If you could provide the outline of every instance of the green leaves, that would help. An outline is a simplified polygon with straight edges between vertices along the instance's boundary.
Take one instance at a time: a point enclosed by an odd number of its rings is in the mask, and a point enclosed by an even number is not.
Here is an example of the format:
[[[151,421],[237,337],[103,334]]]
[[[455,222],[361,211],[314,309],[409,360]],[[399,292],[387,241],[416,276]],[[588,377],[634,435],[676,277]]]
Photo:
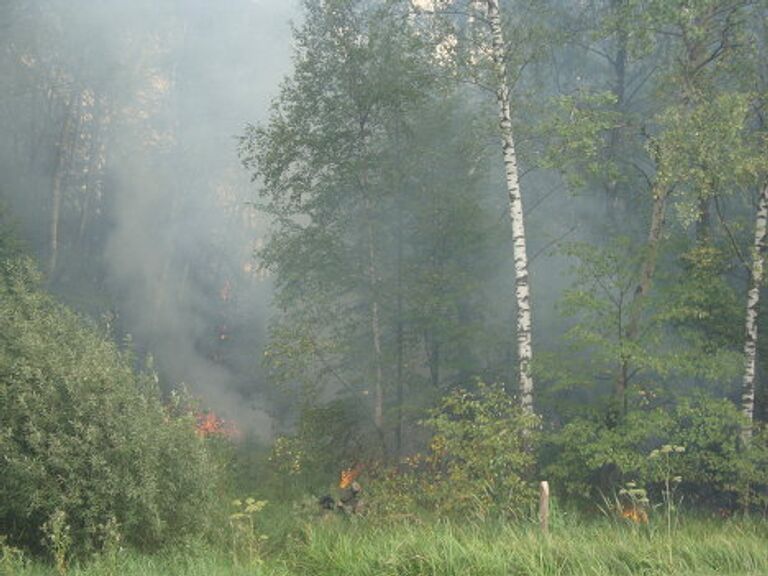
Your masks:
[[[748,94],[725,93],[708,100],[696,103],[693,107],[677,106],[667,109],[658,120],[663,130],[658,140],[658,182],[661,187],[676,189],[678,197],[676,208],[679,221],[685,226],[691,226],[699,217],[699,202],[701,198],[710,198],[716,194],[731,194],[758,183],[768,167],[764,148],[747,131],[752,97]]]
[[[610,180],[620,179],[620,168],[613,163],[609,146],[615,145],[607,136],[611,130],[620,130],[625,119],[615,106],[617,102],[616,95],[611,92],[581,94],[555,97],[552,102],[552,111],[549,119],[538,129],[548,137],[549,145],[542,167],[558,170],[565,174],[572,188],[581,188],[598,178]]]
[[[744,482],[746,470],[750,470],[753,488],[764,490],[766,477],[755,474],[748,462],[764,456],[764,446],[758,440],[758,447],[745,452],[738,447],[741,416],[736,408],[728,401],[696,394],[681,398],[672,406],[633,411],[613,426],[605,420],[581,418],[575,419],[549,438],[550,447],[557,450],[557,456],[546,469],[554,484],[573,496],[589,497],[599,501],[600,493],[609,494],[632,480],[658,496],[665,488],[665,482],[671,482],[687,501],[705,504],[716,499],[723,501],[741,499],[747,496],[748,490]]]
[[[430,465],[435,477],[431,480],[436,491],[442,495],[437,505],[447,512],[468,513],[477,516],[518,514],[534,499],[534,491],[529,484],[533,463],[532,447],[535,440],[536,417],[522,411],[517,400],[508,394],[503,386],[478,383],[474,393],[459,389],[444,397],[440,406],[431,411],[430,416],[424,423],[434,431],[430,446]]]
[[[101,548],[105,543],[104,526],[113,526],[129,543],[153,549],[183,535],[204,532],[209,525],[203,516],[212,503],[219,472],[203,444],[194,436],[192,419],[183,411],[179,416],[165,409],[159,398],[147,392],[155,387],[142,382],[151,376],[134,374],[131,359],[102,337],[89,324],[39,290],[35,268],[27,259],[3,263],[0,291],[0,460],[3,464],[3,481],[0,487],[0,524],[11,528],[7,535],[17,544],[38,551],[45,530],[49,537],[48,550],[62,566],[70,555],[79,555]]]

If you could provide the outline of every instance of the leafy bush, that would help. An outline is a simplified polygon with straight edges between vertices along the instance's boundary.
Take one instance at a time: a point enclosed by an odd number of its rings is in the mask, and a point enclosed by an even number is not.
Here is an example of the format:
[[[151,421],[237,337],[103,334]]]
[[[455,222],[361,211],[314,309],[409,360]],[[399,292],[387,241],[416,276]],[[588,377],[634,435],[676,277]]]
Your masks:
[[[351,402],[339,399],[321,406],[305,405],[302,409],[297,429],[294,435],[277,437],[268,460],[276,487],[283,497],[287,496],[286,491],[293,489],[299,492],[308,489],[327,489],[328,484],[337,482],[340,471],[370,459],[376,445],[373,433],[362,425],[357,409]]]
[[[536,417],[524,412],[517,401],[500,386],[479,383],[475,391],[457,390],[445,397],[424,423],[434,431],[427,456],[417,455],[406,460],[400,471],[381,475],[373,487],[372,504],[375,509],[392,512],[399,507],[406,511],[411,503],[444,514],[469,514],[476,517],[515,515],[528,509],[535,497],[535,492],[529,482],[534,463],[533,445],[535,441]]]
[[[22,551],[14,547],[7,544],[5,536],[0,535],[0,574],[10,576],[22,571],[26,564],[24,556]]]
[[[218,471],[200,438],[195,437],[193,420],[180,399],[170,408],[162,404],[152,375],[135,375],[130,360],[92,327],[39,289],[39,274],[27,259],[2,263],[0,286],[0,460],[4,472],[0,490],[0,523],[11,544],[39,552],[44,547],[57,558],[97,550],[118,531],[126,543],[152,549],[177,538],[205,531],[215,495]]]
[[[596,416],[592,418],[576,418],[560,430],[547,437],[547,461],[544,468],[544,475],[551,480],[555,491],[575,498],[600,501],[602,497],[616,491],[627,482],[645,480],[648,476],[648,455],[651,450],[663,444],[672,425],[671,415],[660,408],[646,411],[634,411],[614,425],[610,420]]]
[[[768,518],[768,428],[764,426],[757,431],[744,455],[738,462],[739,468],[737,472],[738,484],[734,487],[739,497],[741,505],[746,509],[756,509],[762,514],[763,518]]]
[[[752,504],[761,504],[768,480],[768,447],[764,433],[758,434],[748,448],[742,446],[740,440],[742,416],[730,401],[698,395],[679,399],[673,407],[633,411],[617,422],[598,418],[577,418],[548,438],[549,463],[545,465],[545,473],[563,494],[599,501],[601,497],[615,492],[627,482],[637,482],[648,487],[652,495],[659,497],[663,489],[664,476],[648,455],[665,444],[685,448],[675,459],[674,475],[682,478],[677,492],[688,502],[710,507],[732,509],[750,499]]]

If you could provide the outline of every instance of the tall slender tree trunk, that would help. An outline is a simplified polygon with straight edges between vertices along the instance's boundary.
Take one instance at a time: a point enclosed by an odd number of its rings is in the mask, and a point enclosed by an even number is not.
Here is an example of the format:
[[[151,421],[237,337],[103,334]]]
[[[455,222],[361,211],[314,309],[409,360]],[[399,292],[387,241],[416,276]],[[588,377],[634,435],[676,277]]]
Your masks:
[[[665,218],[668,193],[667,189],[658,189],[654,192],[650,227],[639,279],[630,304],[627,327],[623,335],[625,341],[630,343],[638,340],[640,329],[640,322],[645,301],[650,291],[658,258],[658,251],[661,240]],[[619,374],[616,381],[615,392],[616,399],[624,414],[627,412],[627,406],[626,391],[629,383],[631,358],[629,354],[622,354]]]
[[[101,153],[103,146],[102,122],[101,118],[102,108],[97,95],[94,99],[92,127],[91,131],[86,161],[87,171],[83,190],[80,220],[78,228],[78,245],[83,248],[91,204],[91,197],[98,193],[101,176]]]
[[[506,48],[503,33],[498,0],[487,0],[487,13],[492,39],[492,52],[497,86],[496,95],[499,112],[499,120],[513,238],[513,252],[516,288],[515,292],[517,308],[516,326],[517,348],[517,357],[521,404],[525,411],[533,412],[534,380],[531,372],[532,354],[532,333],[531,302],[523,207],[521,195],[511,117],[510,91],[507,83]]]
[[[742,393],[742,413],[745,419],[741,434],[742,440],[746,445],[752,438],[755,406],[755,394],[756,366],[758,335],[758,317],[760,294],[760,290],[764,275],[764,261],[766,245],[766,237],[768,233],[768,183],[762,190],[759,199],[755,225],[755,232],[752,250],[752,257],[750,279],[747,302],[745,325],[745,339],[744,350],[745,364]]]
[[[367,221],[368,276],[371,295],[370,300],[370,311],[371,331],[374,355],[374,366],[375,380],[374,385],[373,420],[383,448],[386,452],[386,444],[383,427],[384,421],[383,415],[384,409],[383,360],[381,342],[381,334],[379,302],[378,272],[376,264],[376,242],[373,221],[373,207],[370,195],[367,162],[364,162],[359,177],[359,181],[364,203],[365,217]],[[359,140],[360,150],[364,152],[367,148],[367,138],[366,134],[368,111],[363,111],[359,121]]]
[[[61,203],[62,186],[64,169],[61,157],[62,153],[60,151],[56,170],[54,176],[52,192],[52,204],[50,220],[49,247],[50,253],[49,266],[48,268],[49,278],[52,278],[56,270],[58,261],[59,237],[59,230]]]
[[[611,59],[614,74],[612,91],[615,98],[614,110],[619,114],[623,114],[625,110],[628,54],[628,35],[626,18],[622,13],[626,0],[611,0],[611,12],[617,23],[615,56]],[[612,234],[621,227],[621,209],[622,205],[621,190],[618,179],[612,179],[605,184],[606,196],[606,214]],[[610,130],[608,137],[608,161],[615,161],[622,145],[623,127],[618,124]]]
[[[440,342],[433,330],[428,329],[424,331],[424,345],[427,358],[431,384],[436,389],[440,389],[440,353],[441,347]]]
[[[83,96],[79,91],[74,93],[68,106],[57,146],[57,156],[54,170],[52,190],[51,195],[52,203],[50,219],[49,242],[49,279],[53,278],[57,267],[59,251],[60,223],[62,196],[65,178],[71,163],[72,150],[75,145],[76,134],[79,129],[75,126],[79,121],[79,106]]]
[[[397,356],[397,412],[396,435],[396,454],[399,460],[403,453],[404,399],[404,332],[403,309],[403,280],[402,276],[403,260],[403,225],[402,202],[401,196],[398,194],[397,219],[397,300],[396,306],[397,320],[396,336]]]
[[[373,422],[380,431],[384,427],[384,378],[382,373],[381,360],[381,323],[379,319],[379,301],[375,294],[371,300],[371,331],[373,335],[373,341],[374,361],[376,373],[376,378],[373,401]],[[377,287],[376,276],[375,252],[373,246],[373,226],[369,223],[369,252],[370,264],[369,273],[371,277],[371,289],[375,291]]]
[[[375,240],[370,211],[370,203],[366,201],[368,208],[368,233],[369,271],[370,288],[372,293],[371,300],[371,328],[373,340],[374,352],[375,376],[374,401],[374,423],[381,434],[383,428],[383,406],[384,402],[382,356],[381,341],[381,334],[379,313],[377,272],[375,254]]]

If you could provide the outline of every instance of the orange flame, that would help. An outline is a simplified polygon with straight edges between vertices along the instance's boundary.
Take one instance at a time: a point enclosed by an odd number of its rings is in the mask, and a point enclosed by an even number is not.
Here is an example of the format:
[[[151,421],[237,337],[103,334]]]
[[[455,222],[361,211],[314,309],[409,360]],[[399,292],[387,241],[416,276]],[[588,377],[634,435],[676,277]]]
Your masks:
[[[348,488],[359,476],[363,469],[363,465],[358,464],[353,468],[342,470],[340,476],[339,488],[344,489]]]
[[[634,506],[629,506],[621,509],[621,517],[630,521],[636,524],[648,524],[648,517],[647,513],[645,509]]]
[[[208,437],[215,436],[233,439],[240,437],[241,433],[233,423],[220,418],[212,411],[196,413],[196,433],[201,437]]]

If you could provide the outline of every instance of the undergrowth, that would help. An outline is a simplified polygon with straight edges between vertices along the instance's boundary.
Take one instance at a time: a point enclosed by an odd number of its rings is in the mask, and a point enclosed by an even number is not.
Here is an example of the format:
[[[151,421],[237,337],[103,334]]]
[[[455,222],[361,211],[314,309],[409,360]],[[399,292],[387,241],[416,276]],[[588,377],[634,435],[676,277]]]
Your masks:
[[[418,575],[451,576],[455,575],[600,576],[643,575],[647,576],[727,574],[737,576],[768,575],[768,525],[763,521],[684,519],[675,533],[670,547],[663,525],[634,526],[622,521],[562,519],[554,525],[549,536],[541,535],[534,524],[482,523],[416,519],[382,522],[373,519],[332,515],[286,519],[290,514],[284,511],[281,522],[265,527],[270,539],[261,556],[252,563],[234,563],[229,551],[200,544],[186,544],[160,555],[142,555],[126,551],[69,568],[70,576],[91,576],[117,574],[127,576],[179,576],[296,575],[403,576]],[[41,564],[15,562],[4,566],[2,576],[52,576],[57,570]]]

